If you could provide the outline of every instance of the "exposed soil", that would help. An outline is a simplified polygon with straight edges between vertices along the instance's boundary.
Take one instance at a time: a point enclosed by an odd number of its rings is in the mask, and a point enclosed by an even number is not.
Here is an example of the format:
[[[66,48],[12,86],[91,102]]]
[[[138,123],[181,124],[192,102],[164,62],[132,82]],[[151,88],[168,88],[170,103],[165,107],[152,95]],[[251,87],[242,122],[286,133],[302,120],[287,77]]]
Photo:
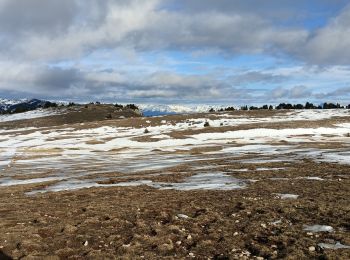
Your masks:
[[[24,195],[26,191],[33,189],[35,185],[18,186],[0,189],[1,198],[0,207],[0,244],[2,252],[14,258],[33,259],[37,256],[55,259],[137,258],[154,259],[161,257],[181,258],[193,256],[197,258],[235,259],[261,257],[269,259],[350,259],[350,250],[324,250],[316,244],[327,241],[339,241],[344,244],[350,245],[350,205],[349,201],[350,183],[348,167],[336,164],[302,161],[291,165],[288,170],[260,172],[256,171],[232,173],[235,177],[260,180],[248,185],[245,189],[229,191],[190,191],[158,190],[145,186],[129,188],[125,187],[95,188],[64,192],[40,194],[33,196]],[[307,233],[302,226],[307,224],[312,225],[317,224],[328,225],[334,228],[334,232]],[[300,195],[297,200],[282,200],[277,197],[275,193],[288,193]],[[308,180],[297,177],[310,176],[327,177],[324,181]],[[269,177],[292,178],[289,180],[270,180]],[[174,181],[175,176],[161,181]],[[274,167],[282,165],[275,164],[266,166]],[[316,251],[309,250],[314,246]]]

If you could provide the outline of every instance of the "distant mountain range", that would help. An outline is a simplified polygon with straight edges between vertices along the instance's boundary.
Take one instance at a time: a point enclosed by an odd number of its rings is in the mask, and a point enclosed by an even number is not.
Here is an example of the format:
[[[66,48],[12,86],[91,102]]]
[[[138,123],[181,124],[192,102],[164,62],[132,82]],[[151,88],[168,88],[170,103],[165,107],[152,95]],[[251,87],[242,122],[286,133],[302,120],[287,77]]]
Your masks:
[[[170,114],[187,113],[197,113],[208,112],[212,108],[218,110],[226,106],[210,105],[181,105],[173,104],[169,105],[161,104],[142,104],[138,106],[142,112],[146,116],[153,116]],[[37,99],[22,99],[18,100],[4,99],[0,98],[0,114],[8,114],[24,112],[52,106],[55,104],[48,101]]]
[[[188,113],[199,113],[208,112],[212,107],[214,110],[218,110],[222,108],[225,108],[227,106],[215,105],[174,105],[176,104],[170,105],[148,104],[142,104],[137,106],[142,110],[142,114],[146,116],[153,116],[169,114]]]
[[[45,108],[57,106],[56,104],[48,101],[36,99],[28,99],[14,100],[4,99],[0,98],[0,114],[7,114],[18,113],[35,110],[39,108]]]

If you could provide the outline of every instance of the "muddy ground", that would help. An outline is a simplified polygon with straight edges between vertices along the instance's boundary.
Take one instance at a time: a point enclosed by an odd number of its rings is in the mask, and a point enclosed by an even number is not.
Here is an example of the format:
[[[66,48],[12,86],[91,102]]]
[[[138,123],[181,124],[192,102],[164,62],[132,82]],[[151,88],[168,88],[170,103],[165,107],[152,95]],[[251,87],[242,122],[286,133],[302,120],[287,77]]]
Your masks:
[[[301,161],[287,171],[276,171],[240,173],[236,177],[259,180],[251,183],[244,189],[229,191],[188,191],[158,190],[146,186],[134,187],[122,187],[94,188],[54,193],[39,194],[32,196],[25,195],[26,191],[33,189],[35,185],[18,186],[0,189],[1,200],[0,205],[0,246],[3,253],[16,259],[41,259],[39,257],[51,257],[51,259],[97,259],[134,258],[154,259],[162,257],[176,258],[253,259],[259,257],[270,259],[350,259],[349,249],[330,250],[319,248],[318,243],[334,243],[338,241],[346,245],[350,245],[350,205],[349,201],[350,187],[350,180],[347,166],[325,163],[315,163],[311,161]],[[334,232],[311,233],[303,230],[304,225],[328,225],[334,227]],[[298,199],[280,199],[275,193],[288,193],[301,195]],[[324,177],[324,181],[297,178],[311,174],[316,176]],[[291,178],[271,181],[272,177]]]

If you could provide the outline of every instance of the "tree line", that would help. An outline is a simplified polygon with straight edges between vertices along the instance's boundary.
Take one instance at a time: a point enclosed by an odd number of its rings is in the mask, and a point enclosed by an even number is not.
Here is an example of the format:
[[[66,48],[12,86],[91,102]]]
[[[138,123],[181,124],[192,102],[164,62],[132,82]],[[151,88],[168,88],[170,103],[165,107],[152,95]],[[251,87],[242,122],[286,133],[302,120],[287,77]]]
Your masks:
[[[334,104],[335,103],[324,103],[320,105],[314,105],[313,103],[307,102],[305,104],[300,104],[280,103],[279,105],[275,106],[265,104],[265,105],[259,107],[257,106],[242,106],[238,109],[237,109],[232,106],[227,107],[216,110],[213,108],[210,109],[209,112],[220,112],[227,111],[242,110],[246,111],[251,110],[267,110],[296,109],[350,109],[350,104],[346,106],[343,106],[338,103]]]

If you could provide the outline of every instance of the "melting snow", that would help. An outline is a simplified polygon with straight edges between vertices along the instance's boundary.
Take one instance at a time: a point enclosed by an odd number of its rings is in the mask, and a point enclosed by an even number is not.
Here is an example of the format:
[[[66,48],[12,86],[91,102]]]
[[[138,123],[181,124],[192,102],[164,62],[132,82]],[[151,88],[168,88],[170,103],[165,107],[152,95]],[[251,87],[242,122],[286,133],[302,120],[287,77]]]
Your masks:
[[[305,225],[304,227],[304,231],[317,232],[332,232],[334,231],[333,227],[326,225]]]
[[[296,199],[300,196],[299,195],[291,194],[283,194],[277,193],[276,195],[281,199]]]
[[[338,242],[334,244],[324,243],[319,243],[318,246],[323,249],[330,249],[334,250],[341,249],[350,249],[350,246],[344,245],[339,242]]]

